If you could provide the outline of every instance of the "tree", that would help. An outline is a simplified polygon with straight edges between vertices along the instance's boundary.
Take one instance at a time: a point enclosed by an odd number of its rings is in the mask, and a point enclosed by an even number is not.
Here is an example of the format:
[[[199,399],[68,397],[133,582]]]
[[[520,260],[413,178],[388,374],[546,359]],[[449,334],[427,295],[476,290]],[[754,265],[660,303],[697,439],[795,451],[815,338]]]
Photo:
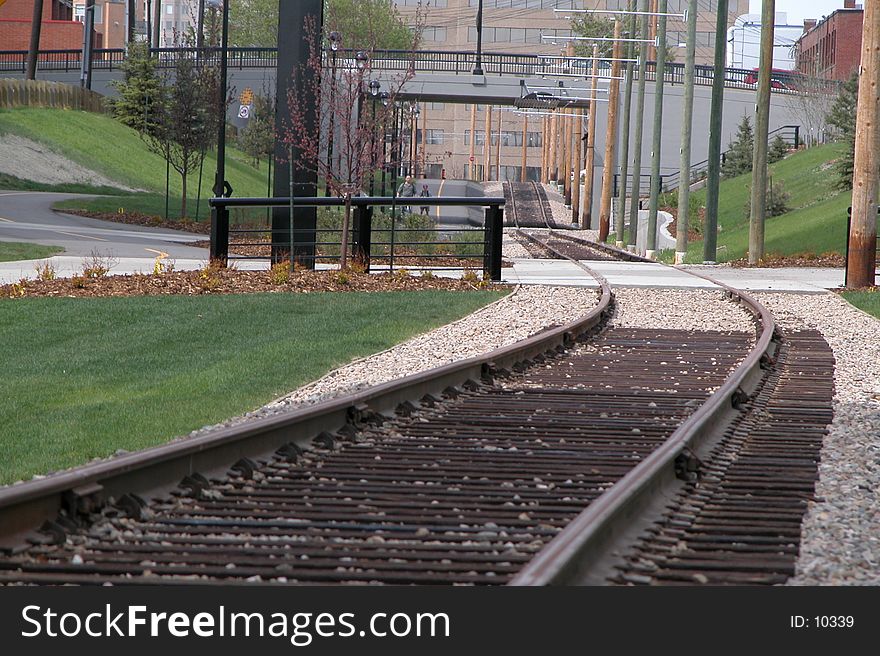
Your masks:
[[[785,158],[789,151],[789,146],[781,136],[777,134],[775,138],[771,143],[768,152],[768,163],[774,163]]]
[[[335,76],[324,66],[322,45],[325,40],[314,20],[308,20],[305,30],[310,52],[308,59],[298,70],[294,69],[286,100],[289,119],[278,138],[286,145],[291,172],[291,194],[294,167],[315,173],[324,180],[331,193],[346,200],[343,220],[340,263],[343,268],[347,267],[349,227],[351,222],[351,198],[365,189],[371,176],[383,163],[383,138],[394,114],[396,98],[401,88],[413,74],[413,66],[397,78],[385,79],[382,84],[384,102],[374,102],[367,111],[365,94],[371,75],[370,65],[372,48],[363,50],[363,59],[339,58]],[[333,157],[327,157],[327,132],[333,126]],[[314,107],[323,108],[324,116],[316,115]]]
[[[859,82],[857,73],[853,73],[851,77],[841,88],[832,105],[827,117],[828,124],[836,128],[839,132],[840,137],[846,147],[845,151],[838,161],[835,168],[838,175],[836,186],[841,189],[852,189],[855,142],[857,103]]]
[[[752,164],[754,145],[754,137],[749,117],[745,115],[738,127],[736,138],[730,145],[725,154],[721,172],[724,177],[733,177],[752,171]]]
[[[114,116],[121,122],[142,134],[155,133],[157,129],[156,121],[160,114],[158,110],[165,102],[165,89],[157,67],[157,60],[149,56],[148,45],[144,42],[132,42],[128,48],[128,54],[121,66],[124,75],[123,79],[112,83],[119,93],[118,97],[110,102]]]
[[[325,4],[325,31],[339,31],[342,36],[342,47],[347,48],[361,49],[370,48],[411,50],[414,42],[413,33],[401,17],[394,3],[389,0],[327,0]],[[231,0],[230,11],[230,43],[237,46],[251,46],[272,47],[277,46],[278,0]]]
[[[609,18],[591,14],[580,14],[572,17],[571,22],[571,29],[574,35],[582,37],[599,38],[612,38],[614,34],[614,21]],[[576,41],[575,46],[575,55],[581,57],[592,57],[593,42],[583,41]],[[600,57],[607,58],[612,56],[613,46],[613,41],[597,41],[598,48]]]
[[[182,194],[181,217],[187,217],[187,189],[188,175],[195,170],[217,132],[216,100],[218,96],[218,81],[213,68],[198,68],[192,58],[185,52],[179,52],[176,57],[173,82],[166,86],[166,101],[156,109],[156,131],[144,134],[148,144],[152,150],[162,155],[181,177]]]
[[[773,217],[780,216],[790,211],[788,204],[791,195],[785,190],[783,182],[779,180],[775,185],[770,177],[765,202],[765,209],[767,217]],[[747,200],[743,209],[745,217],[748,218],[751,213],[751,201]],[[751,195],[751,188],[749,188],[749,198]]]
[[[834,99],[832,82],[820,78],[805,75],[796,77],[790,86],[793,92],[782,96],[783,100],[788,106],[793,114],[799,118],[802,128],[802,137],[808,148],[817,144],[822,140],[827,128],[827,117]]]

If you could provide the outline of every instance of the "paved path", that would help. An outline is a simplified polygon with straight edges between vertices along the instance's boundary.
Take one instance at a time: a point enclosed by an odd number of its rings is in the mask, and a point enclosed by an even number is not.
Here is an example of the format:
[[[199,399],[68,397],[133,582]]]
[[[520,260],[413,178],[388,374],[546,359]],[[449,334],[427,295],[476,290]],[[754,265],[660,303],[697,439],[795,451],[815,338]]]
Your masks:
[[[81,258],[89,255],[94,251],[117,258],[154,258],[160,253],[167,253],[170,257],[178,259],[208,259],[208,249],[185,246],[187,242],[203,241],[207,237],[187,232],[128,225],[55,212],[50,209],[54,202],[81,196],[76,194],[37,192],[0,191],[0,241],[16,241],[58,246],[65,249],[64,255]]]
[[[0,241],[23,241],[65,247],[64,254],[48,258],[60,276],[69,276],[82,270],[82,259],[95,252],[108,255],[115,260],[111,273],[122,274],[152,272],[156,256],[162,253],[174,261],[178,271],[202,268],[208,259],[208,249],[185,246],[187,242],[204,240],[205,236],[179,231],[132,226],[53,212],[50,208],[53,202],[78,195],[35,192],[0,192]],[[688,270],[708,275],[739,289],[803,292],[815,293],[843,286],[843,269],[819,268],[740,269],[723,266],[691,266],[675,268],[653,263],[587,262],[587,264],[606,277],[613,286],[673,288],[713,287],[712,283],[687,275]],[[512,259],[514,267],[502,269],[502,280],[513,283],[574,286],[595,284],[580,268],[568,261],[529,259]],[[35,278],[35,266],[44,260],[0,262],[0,284],[18,281],[23,277]],[[267,262],[245,262],[238,263],[239,269],[259,269],[267,267]],[[462,270],[447,270],[438,274],[460,278]]]

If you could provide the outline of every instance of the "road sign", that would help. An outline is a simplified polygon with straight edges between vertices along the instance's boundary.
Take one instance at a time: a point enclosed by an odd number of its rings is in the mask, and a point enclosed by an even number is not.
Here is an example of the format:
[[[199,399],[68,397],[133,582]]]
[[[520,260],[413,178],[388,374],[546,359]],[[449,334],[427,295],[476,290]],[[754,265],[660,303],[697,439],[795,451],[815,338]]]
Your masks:
[[[239,100],[241,105],[252,105],[253,103],[254,93],[250,87],[247,87],[241,92]]]
[[[238,117],[241,119],[249,119],[250,117],[251,106],[243,104],[239,106]]]
[[[473,156],[470,156],[468,160],[472,162],[476,160],[475,159]]]

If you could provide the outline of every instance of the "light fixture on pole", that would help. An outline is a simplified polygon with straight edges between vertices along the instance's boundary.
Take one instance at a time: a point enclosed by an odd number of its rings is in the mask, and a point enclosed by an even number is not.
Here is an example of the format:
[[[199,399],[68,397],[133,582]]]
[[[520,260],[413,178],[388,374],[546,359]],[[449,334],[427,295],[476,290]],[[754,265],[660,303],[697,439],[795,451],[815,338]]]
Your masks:
[[[329,105],[332,109],[335,103],[337,52],[341,44],[341,34],[337,31],[331,31],[328,36],[329,46],[331,53],[331,67],[330,94]],[[334,139],[334,114],[332,110],[329,112],[327,154],[327,171],[332,170],[332,162]],[[325,183],[325,196],[330,197],[330,185]]]
[[[227,65],[229,10],[228,2],[222,2],[222,21],[220,63],[220,78],[218,86],[218,130],[216,159],[217,163],[213,192],[215,197],[231,196],[233,189],[225,177],[226,102],[227,94]],[[219,260],[226,264],[228,253],[228,246],[229,214],[226,208],[213,208],[211,218],[211,258]],[[208,5],[215,6],[220,4],[222,0],[210,0]]]
[[[478,0],[478,6],[476,18],[476,52],[475,65],[472,73],[475,75],[483,75],[484,73],[482,66],[482,28],[483,6],[483,0]]]

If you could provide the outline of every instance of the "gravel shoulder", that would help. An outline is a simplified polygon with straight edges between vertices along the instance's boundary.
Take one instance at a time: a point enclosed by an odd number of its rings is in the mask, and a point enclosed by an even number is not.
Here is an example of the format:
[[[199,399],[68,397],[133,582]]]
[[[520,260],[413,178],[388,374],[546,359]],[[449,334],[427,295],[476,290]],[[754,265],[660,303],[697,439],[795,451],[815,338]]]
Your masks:
[[[834,417],[822,449],[815,501],[811,503],[802,527],[802,541],[795,574],[789,585],[876,585],[880,582],[880,443],[880,321],[853,307],[835,294],[809,295],[764,293],[756,297],[774,313],[783,329],[813,328],[821,332],[832,348],[836,362],[835,375]]]

